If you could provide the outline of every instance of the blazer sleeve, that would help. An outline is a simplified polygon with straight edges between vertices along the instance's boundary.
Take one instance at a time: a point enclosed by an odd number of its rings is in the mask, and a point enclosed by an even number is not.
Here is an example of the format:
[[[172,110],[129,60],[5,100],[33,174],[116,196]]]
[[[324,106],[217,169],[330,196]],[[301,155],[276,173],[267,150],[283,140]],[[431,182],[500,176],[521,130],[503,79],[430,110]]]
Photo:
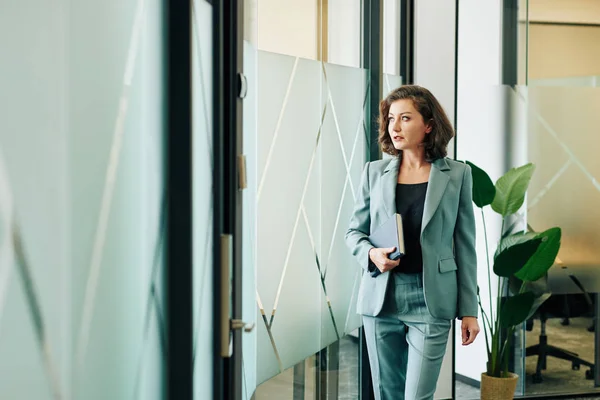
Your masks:
[[[354,210],[350,220],[349,226],[345,236],[346,244],[355,258],[363,269],[369,272],[373,272],[374,266],[370,261],[369,256],[369,250],[374,247],[367,238],[370,232],[370,193],[369,170],[369,163],[366,163],[362,175],[360,189],[357,194]]]
[[[458,317],[461,318],[467,316],[478,317],[477,285],[477,258],[475,245],[476,231],[472,198],[472,189],[473,185],[470,165],[465,164],[457,218],[454,234],[455,257],[458,268],[457,272],[458,286]]]

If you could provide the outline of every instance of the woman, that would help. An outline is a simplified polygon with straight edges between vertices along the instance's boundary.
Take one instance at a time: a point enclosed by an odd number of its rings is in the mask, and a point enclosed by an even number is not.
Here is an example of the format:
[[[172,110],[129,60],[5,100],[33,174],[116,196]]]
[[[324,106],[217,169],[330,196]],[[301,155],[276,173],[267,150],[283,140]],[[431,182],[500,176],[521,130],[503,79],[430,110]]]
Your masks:
[[[346,236],[346,243],[364,270],[359,293],[357,308],[363,319],[375,395],[378,400],[404,399],[409,400],[433,399],[452,319],[462,319],[462,345],[470,345],[479,333],[477,318],[477,273],[475,245],[475,226],[472,201],[472,180],[470,166],[446,158],[448,141],[454,136],[453,128],[437,99],[426,88],[408,85],[394,90],[380,104],[379,127],[379,141],[382,151],[394,157],[367,163],[364,169],[354,211]],[[388,257],[396,248],[376,248],[369,242],[368,235],[396,214],[402,214],[406,255],[394,262]]]

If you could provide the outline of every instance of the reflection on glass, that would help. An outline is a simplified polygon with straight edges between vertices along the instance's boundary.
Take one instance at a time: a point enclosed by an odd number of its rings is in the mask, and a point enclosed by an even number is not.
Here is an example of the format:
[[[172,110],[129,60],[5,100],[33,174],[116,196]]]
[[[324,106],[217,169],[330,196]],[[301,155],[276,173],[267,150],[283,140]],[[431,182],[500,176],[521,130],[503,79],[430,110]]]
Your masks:
[[[600,237],[596,229],[600,214],[597,206],[600,202],[600,162],[595,151],[600,144],[600,139],[591,131],[599,122],[600,90],[594,87],[585,87],[585,77],[542,82],[528,88],[529,159],[538,166],[531,183],[528,201],[528,224],[537,230],[556,225],[562,228],[562,243],[556,266],[548,274],[548,286],[552,296],[529,323],[526,338],[529,356],[526,361],[527,380],[526,393],[556,393],[594,390],[593,372],[589,370],[595,355],[593,324],[594,308],[593,293],[600,292]],[[540,346],[551,350],[546,358],[539,356]]]

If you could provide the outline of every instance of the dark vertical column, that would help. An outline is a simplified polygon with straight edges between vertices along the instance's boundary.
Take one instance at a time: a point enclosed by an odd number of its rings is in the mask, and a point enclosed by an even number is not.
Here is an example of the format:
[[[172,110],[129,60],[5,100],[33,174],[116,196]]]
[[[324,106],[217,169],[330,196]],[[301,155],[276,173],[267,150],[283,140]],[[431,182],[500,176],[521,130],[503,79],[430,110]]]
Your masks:
[[[367,84],[368,90],[365,108],[365,132],[367,140],[366,153],[367,161],[380,159],[380,151],[378,143],[378,129],[377,118],[379,110],[379,103],[381,98],[382,58],[382,18],[382,3],[378,0],[362,0],[362,34],[361,39],[362,67],[367,70]],[[359,331],[360,349],[360,364],[359,368],[360,380],[359,392],[361,400],[370,400],[375,399],[371,381],[371,373],[363,330],[362,326]]]
[[[223,225],[224,206],[222,202],[224,189],[223,152],[224,141],[223,137],[224,117],[224,75],[222,71],[224,62],[223,58],[224,36],[222,28],[223,20],[223,1],[214,1],[213,6],[212,30],[213,38],[213,159],[213,265],[213,325],[213,395],[213,399],[218,400],[224,399],[224,388],[228,382],[225,376],[225,364],[220,352],[221,348],[222,326],[221,322],[222,274],[221,265],[222,261],[220,236],[223,231]]]
[[[340,344],[340,339],[330,345],[327,349],[328,350],[327,365],[327,399],[338,399],[339,387],[339,378]]]
[[[363,0],[362,5],[362,23],[363,27],[362,38],[362,67],[367,70],[368,92],[365,110],[365,123],[367,138],[367,160],[376,160],[380,158],[380,153],[377,139],[378,133],[377,119],[380,99],[381,99],[382,55],[381,19],[382,9],[381,1],[376,0]]]
[[[242,99],[239,97],[243,64],[243,10],[244,2],[233,0],[222,0],[218,2],[220,18],[216,27],[220,36],[220,51],[221,63],[215,73],[219,74],[222,109],[220,129],[217,133],[221,142],[221,176],[222,182],[220,204],[220,234],[232,235],[231,293],[221,293],[221,298],[229,295],[231,303],[231,319],[242,320],[242,193],[239,186],[238,160],[242,152],[243,141],[242,122]],[[242,339],[243,329],[235,329],[232,336],[233,350],[230,358],[223,359],[223,399],[239,399],[242,392]]]
[[[168,215],[166,259],[167,312],[168,352],[167,364],[168,372],[168,399],[193,399],[193,353],[192,236],[192,171],[191,148],[192,141],[191,106],[191,10],[189,1],[181,0],[165,1],[166,53],[166,141]]]
[[[594,387],[600,387],[600,317],[600,294],[596,293],[594,295],[594,317],[593,321],[594,327],[594,366],[593,370]]]
[[[293,400],[305,400],[305,388],[306,366],[306,361],[304,360],[294,365],[293,371]]]
[[[375,399],[372,382],[370,366],[368,356],[367,346],[364,333],[364,329],[362,326],[359,331],[359,338],[360,348],[359,352],[360,362],[360,372],[359,391],[361,400],[371,400]]]
[[[400,0],[400,8],[401,12],[400,19],[400,30],[401,34],[400,41],[400,75],[402,76],[404,84],[410,84],[414,83],[414,0]]]
[[[519,0],[503,0],[502,30],[502,84],[513,86],[517,84],[518,70],[518,4]]]
[[[513,88],[518,82],[518,4],[519,0],[503,0],[502,19],[502,84]],[[514,145],[514,139],[509,131],[506,135],[505,170],[508,170],[514,166],[514,161],[512,158],[512,149]],[[505,114],[507,125],[510,127],[513,117],[511,100],[512,96],[508,95],[505,98]]]
[[[315,392],[317,400],[327,400],[327,395],[326,391],[327,385],[327,375],[322,371],[326,371],[327,359],[327,348],[321,350],[316,354],[315,361],[316,365],[315,372]]]

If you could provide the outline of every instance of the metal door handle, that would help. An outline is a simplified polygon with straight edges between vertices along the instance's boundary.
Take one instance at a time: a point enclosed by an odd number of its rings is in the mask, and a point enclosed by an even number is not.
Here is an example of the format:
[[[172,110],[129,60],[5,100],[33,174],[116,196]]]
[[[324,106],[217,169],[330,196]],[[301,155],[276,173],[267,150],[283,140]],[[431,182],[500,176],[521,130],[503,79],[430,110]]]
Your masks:
[[[232,260],[232,235],[228,234],[222,234],[221,237],[221,312],[220,320],[221,327],[221,337],[220,350],[221,356],[226,358],[230,356],[230,301],[231,297],[230,288],[230,267]]]
[[[251,323],[249,324],[244,322],[244,321],[237,319],[232,319],[231,322],[231,329],[234,330],[242,329],[243,328],[245,332],[250,333],[248,332],[252,332],[255,327],[255,323]]]

